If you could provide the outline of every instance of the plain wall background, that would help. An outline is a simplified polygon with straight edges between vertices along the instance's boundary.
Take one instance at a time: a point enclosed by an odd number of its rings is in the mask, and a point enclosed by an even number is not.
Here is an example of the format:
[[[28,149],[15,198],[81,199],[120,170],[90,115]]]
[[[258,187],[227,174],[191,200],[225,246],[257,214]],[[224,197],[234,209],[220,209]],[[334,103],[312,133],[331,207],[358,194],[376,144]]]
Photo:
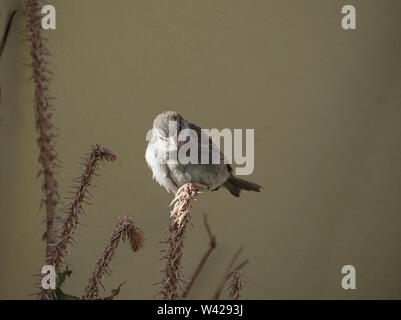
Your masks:
[[[357,12],[357,30],[347,32],[341,28],[341,8],[347,1],[267,1],[231,1],[182,0],[160,1],[53,0],[57,13],[57,30],[46,32],[52,54],[50,68],[56,74],[49,90],[57,98],[54,122],[58,127],[57,150],[64,167],[57,174],[60,194],[65,197],[73,178],[81,174],[80,159],[92,144],[100,143],[117,153],[118,162],[101,165],[93,192],[94,198],[76,234],[77,244],[68,258],[74,274],[64,287],[69,294],[81,295],[93,266],[115,225],[117,216],[128,212],[138,220],[146,236],[146,247],[137,254],[132,254],[127,245],[121,245],[112,264],[113,276],[105,278],[106,294],[124,280],[128,280],[118,297],[125,299],[150,299],[159,291],[153,284],[161,279],[160,244],[169,219],[169,205],[172,196],[154,182],[145,162],[145,134],[160,111],[173,109],[204,128],[255,128],[255,171],[249,179],[265,186],[262,193],[245,193],[237,200],[224,190],[201,195],[193,208],[193,228],[189,228],[185,248],[185,276],[190,276],[208,246],[208,238],[202,222],[203,214],[207,212],[212,230],[217,236],[218,246],[194,286],[189,298],[210,298],[235,251],[243,244],[245,249],[241,259],[249,258],[251,262],[244,270],[246,283],[243,293],[244,299],[303,298],[401,298],[401,199],[400,195],[401,173],[401,89],[401,1],[352,0]],[[25,16],[16,0],[2,0],[0,4],[0,31],[4,29],[9,10],[19,8],[0,65],[1,100],[0,109],[0,299],[31,298],[37,278],[32,276],[44,263],[44,245],[42,241],[44,210],[39,210],[41,179],[34,178],[39,169],[33,103],[33,83],[29,81],[29,45],[24,39]],[[357,290],[345,292],[341,287],[341,266],[353,264],[357,271]]]

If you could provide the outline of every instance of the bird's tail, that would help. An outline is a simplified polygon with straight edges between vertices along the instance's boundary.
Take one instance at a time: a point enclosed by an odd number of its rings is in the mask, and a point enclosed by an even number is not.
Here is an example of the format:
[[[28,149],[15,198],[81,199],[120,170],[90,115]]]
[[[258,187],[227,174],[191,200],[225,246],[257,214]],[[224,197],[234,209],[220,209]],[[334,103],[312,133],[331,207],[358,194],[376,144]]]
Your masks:
[[[262,186],[258,185],[258,184],[247,181],[231,175],[223,185],[230,193],[236,197],[239,197],[240,195],[241,190],[253,191],[260,192]]]

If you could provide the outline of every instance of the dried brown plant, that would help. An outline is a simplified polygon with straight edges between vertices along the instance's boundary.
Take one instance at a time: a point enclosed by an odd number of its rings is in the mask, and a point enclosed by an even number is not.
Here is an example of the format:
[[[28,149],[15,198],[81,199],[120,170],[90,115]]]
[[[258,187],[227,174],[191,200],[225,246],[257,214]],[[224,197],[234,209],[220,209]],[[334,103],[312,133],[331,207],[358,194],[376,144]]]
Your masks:
[[[55,295],[53,290],[46,290],[42,288],[41,287],[39,293],[35,293],[31,295],[35,295],[37,300],[53,300],[55,299]],[[36,275],[39,276],[43,276],[41,275]]]
[[[240,296],[240,291],[241,291],[243,287],[242,272],[239,270],[232,271],[231,282],[229,289],[229,299],[234,300],[239,300]]]
[[[86,197],[89,193],[88,189],[95,174],[99,160],[112,161],[117,158],[110,150],[97,145],[93,147],[85,164],[84,172],[77,182],[76,190],[69,206],[63,211],[66,215],[58,236],[55,227],[55,223],[58,200],[57,182],[54,176],[54,169],[60,166],[55,147],[55,127],[51,121],[53,106],[50,101],[54,99],[49,93],[50,77],[53,73],[47,68],[48,62],[46,57],[50,55],[50,51],[46,48],[41,25],[41,10],[42,6],[40,0],[25,0],[24,7],[27,18],[26,30],[31,47],[30,53],[31,57],[32,77],[35,86],[34,101],[36,128],[38,132],[39,160],[42,167],[37,176],[43,174],[43,180],[42,189],[45,197],[42,201],[46,208],[46,231],[44,235],[46,242],[46,262],[54,266],[57,274],[67,254],[68,245],[74,241],[74,236],[79,220],[79,214],[84,212],[82,204],[86,202]],[[174,300],[186,297],[193,284],[216,245],[216,241],[210,230],[205,216],[205,225],[210,237],[210,246],[202,258],[189,284],[181,296],[180,284],[183,280],[183,272],[182,263],[185,237],[187,225],[191,218],[191,204],[196,198],[198,192],[194,184],[188,182],[177,191],[170,219],[169,237],[166,241],[168,247],[163,257],[166,261],[166,266],[163,270],[163,276],[161,292],[164,299]],[[112,273],[109,266],[121,239],[129,240],[132,251],[138,251],[143,245],[143,233],[131,218],[127,216],[120,218],[102,255],[97,261],[81,299],[90,300],[98,297],[104,275]],[[242,284],[240,269],[249,261],[246,261],[230,272],[235,261],[242,249],[240,249],[231,262],[215,294],[214,298],[218,300],[226,283],[232,277],[230,297],[238,300]],[[0,56],[3,51],[12,22],[15,15],[15,10],[10,17],[0,47]],[[55,295],[53,291],[41,289],[39,299],[54,299]],[[112,299],[120,290],[121,285],[107,298]]]
[[[216,247],[217,243],[216,242],[216,238],[212,233],[209,225],[207,220],[207,216],[205,213],[204,218],[204,224],[209,236],[210,242],[209,241],[209,246],[207,250],[199,263],[197,268],[192,276],[190,281],[184,291],[182,297],[184,300],[187,296],[193,285],[193,284],[200,273],[206,262],[212,252]]]
[[[45,40],[42,34],[41,19],[40,13],[41,7],[40,2],[36,0],[27,0],[25,3],[25,9],[27,17],[27,24],[26,28],[28,37],[31,47],[30,51],[32,59],[31,67],[33,72],[32,76],[35,86],[34,103],[36,122],[36,127],[39,135],[37,141],[40,149],[39,160],[42,166],[38,174],[44,174],[44,179],[42,189],[45,195],[45,199],[41,202],[46,205],[46,231],[44,237],[46,240],[46,257],[47,263],[50,263],[56,237],[55,227],[56,207],[58,202],[57,183],[54,176],[54,171],[55,167],[60,166],[55,149],[54,135],[54,126],[50,120],[52,115],[51,111],[52,107],[49,101],[53,99],[49,94],[50,71],[45,67],[48,63],[46,56],[50,55],[49,51],[46,47],[44,42]]]
[[[1,57],[3,52],[8,38],[12,23],[16,13],[17,13],[17,10],[13,10],[10,15],[7,21],[6,27],[0,44],[0,59]]]
[[[87,286],[81,299],[84,300],[90,300],[98,297],[99,295],[100,287],[103,287],[102,281],[105,274],[111,274],[110,266],[109,266],[121,239],[124,241],[128,240],[130,243],[131,249],[135,252],[142,248],[144,241],[143,234],[141,230],[131,218],[126,214],[123,219],[118,217],[118,222],[116,228],[113,232],[109,241],[103,251],[102,256],[98,259],[92,272]]]
[[[162,282],[161,292],[163,299],[172,300],[181,299],[180,290],[180,281],[182,281],[182,262],[185,236],[187,225],[191,218],[191,205],[198,193],[195,185],[191,183],[187,183],[180,188],[177,192],[175,198],[172,203],[174,203],[174,207],[171,213],[170,222],[170,233],[168,238],[165,242],[169,245],[168,249],[164,251],[166,253],[163,257],[166,261],[166,266],[162,271],[164,275]]]
[[[249,260],[246,260],[237,266],[237,267],[233,268],[235,262],[243,250],[242,246],[235,254],[231,261],[230,261],[229,265],[226,270],[220,283],[216,290],[216,291],[213,297],[213,300],[219,300],[222,292],[226,284],[229,280],[233,273],[233,271],[231,270],[238,271],[244,267],[245,265],[249,263]]]
[[[83,212],[82,203],[86,202],[85,199],[88,192],[89,194],[88,188],[91,184],[92,179],[95,175],[97,165],[100,160],[107,161],[113,161],[117,159],[114,153],[110,150],[99,145],[93,146],[88,158],[86,160],[83,173],[79,179],[77,179],[78,184],[75,186],[76,190],[74,197],[72,198],[69,206],[64,211],[66,214],[57,242],[52,255],[51,263],[55,268],[56,272],[58,272],[63,260],[67,253],[67,248],[70,243],[73,242],[73,236],[79,222],[79,214]]]

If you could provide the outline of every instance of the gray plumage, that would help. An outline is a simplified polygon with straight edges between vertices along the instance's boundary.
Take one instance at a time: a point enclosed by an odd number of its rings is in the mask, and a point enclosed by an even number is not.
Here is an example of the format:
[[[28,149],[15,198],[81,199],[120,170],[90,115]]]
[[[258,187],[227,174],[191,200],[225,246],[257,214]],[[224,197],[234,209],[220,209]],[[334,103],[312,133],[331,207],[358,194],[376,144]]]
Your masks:
[[[145,156],[147,163],[152,170],[154,179],[162,186],[174,193],[184,184],[190,182],[194,183],[200,191],[209,190],[214,191],[223,186],[235,197],[239,197],[241,190],[254,191],[260,192],[261,186],[257,184],[235,177],[232,172],[232,167],[228,164],[224,163],[224,156],[220,151],[198,126],[182,118],[182,116],[173,111],[165,111],[156,117],[153,124],[152,136],[147,148]],[[198,137],[197,144],[198,151],[196,155],[198,159],[198,164],[191,163],[185,164],[171,161],[169,151],[179,150],[182,144],[177,138],[178,134],[184,129],[191,129],[195,131]],[[169,124],[173,122],[177,123],[177,132],[169,132]],[[202,155],[210,159],[209,164],[201,164],[200,160]],[[216,164],[210,163],[214,156],[218,160]]]

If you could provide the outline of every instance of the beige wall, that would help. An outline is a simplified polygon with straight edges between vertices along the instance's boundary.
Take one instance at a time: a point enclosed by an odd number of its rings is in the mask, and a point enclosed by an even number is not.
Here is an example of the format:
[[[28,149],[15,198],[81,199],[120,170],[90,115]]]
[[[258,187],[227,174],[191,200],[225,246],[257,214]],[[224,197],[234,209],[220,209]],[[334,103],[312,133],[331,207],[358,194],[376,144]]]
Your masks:
[[[152,298],[158,289],[151,285],[160,279],[159,245],[168,222],[170,196],[153,181],[144,159],[146,144],[145,135],[157,113],[172,108],[205,128],[255,128],[256,146],[255,172],[250,179],[265,186],[262,194],[248,193],[235,200],[225,190],[200,196],[193,209],[193,226],[188,233],[185,250],[185,272],[189,277],[207,246],[208,238],[202,224],[202,213],[208,213],[211,226],[218,238],[218,245],[189,298],[209,298],[232,256],[239,246],[245,245],[243,257],[252,260],[245,270],[247,282],[242,296],[248,299],[299,298],[401,298],[401,196],[401,134],[400,1],[351,0],[357,9],[357,31],[343,31],[340,26],[342,1],[205,1],[53,0],[57,10],[57,30],[47,32],[52,53],[51,68],[56,74],[50,90],[58,99],[54,121],[60,129],[56,147],[64,166],[57,175],[60,193],[65,196],[72,179],[81,173],[80,158],[92,144],[101,142],[118,154],[118,162],[100,166],[102,177],[96,178],[93,205],[89,207],[76,236],[78,243],[69,258],[74,274],[65,289],[74,294],[81,294],[93,265],[114,227],[117,215],[128,212],[138,219],[146,235],[146,248],[134,256],[123,244],[113,262],[113,277],[104,279],[107,290],[128,279],[119,298]],[[39,209],[41,181],[35,178],[39,165],[32,103],[33,85],[29,81],[29,48],[23,38],[24,16],[20,9],[13,26],[6,49],[0,61],[0,80],[2,91],[0,110],[0,298],[30,298],[36,279],[31,275],[39,271],[44,260],[43,226],[44,211]],[[357,289],[351,292],[340,289],[341,265],[352,264],[357,268]],[[3,31],[8,11],[18,7],[16,0],[1,0],[0,5],[0,26]]]

